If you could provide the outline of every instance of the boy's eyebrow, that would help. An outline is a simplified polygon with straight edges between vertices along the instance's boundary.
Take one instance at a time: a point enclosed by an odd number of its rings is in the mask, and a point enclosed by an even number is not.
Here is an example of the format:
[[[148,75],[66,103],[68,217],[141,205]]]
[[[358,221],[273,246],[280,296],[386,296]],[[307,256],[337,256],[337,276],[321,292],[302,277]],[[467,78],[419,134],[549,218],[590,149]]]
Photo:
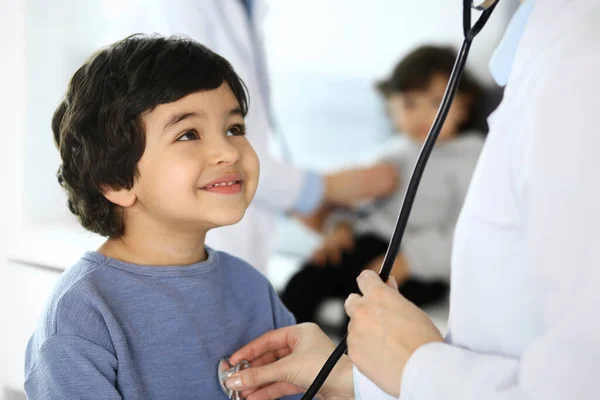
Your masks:
[[[163,134],[170,128],[180,122],[188,118],[194,117],[198,118],[202,118],[206,117],[206,113],[203,111],[198,112],[182,112],[172,115],[163,128],[162,132]],[[240,107],[237,107],[230,110],[228,114],[230,116],[242,116],[243,118],[243,113]]]
[[[240,107],[237,107],[229,111],[229,116],[244,116],[242,111]]]
[[[202,118],[206,116],[206,112],[200,111],[202,112],[183,112],[177,113],[171,116],[163,128],[162,132],[164,133],[170,128],[180,122],[186,119],[193,117]]]

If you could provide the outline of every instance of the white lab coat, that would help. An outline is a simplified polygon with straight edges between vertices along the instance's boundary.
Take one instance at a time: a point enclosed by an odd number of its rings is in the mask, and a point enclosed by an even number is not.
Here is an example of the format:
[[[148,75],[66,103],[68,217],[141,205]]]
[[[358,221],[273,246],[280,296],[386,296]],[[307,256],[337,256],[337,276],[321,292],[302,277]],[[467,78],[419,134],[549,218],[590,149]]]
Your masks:
[[[246,84],[250,95],[250,108],[246,120],[248,137],[259,157],[261,166],[259,184],[256,196],[241,222],[232,226],[220,228],[210,231],[207,237],[207,244],[216,249],[226,251],[247,261],[264,273],[271,250],[275,218],[279,213],[292,209],[300,194],[305,177],[303,171],[274,157],[268,150],[269,137],[272,131],[267,104],[269,91],[266,68],[261,68],[259,57],[263,56],[261,29],[251,30],[245,9],[240,0],[139,0],[136,9],[135,20],[132,25],[139,32],[165,35],[184,34],[200,42],[227,59]],[[266,13],[266,3],[262,0],[253,0],[253,14],[254,25],[259,28]]]
[[[446,342],[422,346],[409,360],[401,382],[401,400],[588,400],[600,398],[600,229],[600,145],[598,99],[600,95],[600,0],[537,0],[520,43],[502,104],[492,117],[490,134],[476,170],[455,234],[449,331]],[[356,372],[357,398],[379,400],[391,398]]]

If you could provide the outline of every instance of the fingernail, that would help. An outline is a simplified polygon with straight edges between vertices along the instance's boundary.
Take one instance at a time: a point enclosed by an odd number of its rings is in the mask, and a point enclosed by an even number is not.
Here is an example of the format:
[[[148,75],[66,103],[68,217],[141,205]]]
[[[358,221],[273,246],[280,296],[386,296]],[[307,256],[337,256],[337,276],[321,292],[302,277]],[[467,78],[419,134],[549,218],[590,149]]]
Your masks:
[[[233,390],[238,391],[243,389],[243,386],[242,381],[240,376],[233,375],[226,381],[226,385],[229,389]]]

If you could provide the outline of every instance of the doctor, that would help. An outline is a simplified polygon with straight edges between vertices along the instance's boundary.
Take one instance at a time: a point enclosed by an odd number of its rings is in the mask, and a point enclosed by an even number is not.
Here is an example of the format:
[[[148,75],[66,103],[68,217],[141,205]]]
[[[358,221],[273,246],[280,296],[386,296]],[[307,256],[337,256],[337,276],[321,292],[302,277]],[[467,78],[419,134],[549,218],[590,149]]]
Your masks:
[[[373,400],[397,398],[415,400],[590,400],[600,398],[600,183],[600,113],[597,106],[600,93],[600,0],[529,0],[518,10],[493,60],[491,69],[499,83],[507,84],[504,100],[491,119],[491,131],[478,165],[455,234],[449,332],[444,339],[425,314],[402,298],[392,287],[394,283],[383,284],[374,272],[365,272],[358,280],[363,295],[351,295],[345,307],[352,319],[348,336],[349,355],[342,359],[321,390],[322,399],[359,398]],[[246,358],[257,366],[233,376],[227,384],[233,388],[257,389],[247,400],[271,399],[308,388],[334,346],[315,325],[302,325],[268,333],[240,350],[231,358],[234,363]]]
[[[308,215],[318,210],[321,205],[329,203],[345,206],[386,195],[394,191],[397,183],[396,169],[391,165],[379,165],[368,168],[349,169],[323,176],[312,171],[301,170],[293,165],[275,159],[269,152],[269,137],[272,130],[267,69],[265,65],[262,34],[260,27],[266,12],[265,0],[138,0],[134,24],[136,31],[165,35],[184,34],[200,42],[229,60],[248,87],[251,105],[246,120],[249,138],[261,161],[261,168],[259,186],[253,203],[240,223],[210,231],[207,237],[207,244],[216,249],[226,251],[247,261],[261,271],[265,271],[270,253],[275,219],[278,214],[285,212],[300,215]]]

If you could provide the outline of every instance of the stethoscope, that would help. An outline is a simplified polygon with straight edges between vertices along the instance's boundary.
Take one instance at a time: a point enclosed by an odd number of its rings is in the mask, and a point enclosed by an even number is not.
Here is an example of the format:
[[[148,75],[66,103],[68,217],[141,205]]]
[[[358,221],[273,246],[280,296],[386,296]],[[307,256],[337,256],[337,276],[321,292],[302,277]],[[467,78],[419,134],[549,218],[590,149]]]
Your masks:
[[[499,0],[463,0],[463,26],[464,40],[456,61],[443,99],[433,124],[422,148],[415,166],[405,194],[403,203],[397,219],[393,235],[385,255],[379,275],[384,282],[388,279],[395,259],[398,254],[403,236],[423,173],[438,136],[446,118],[455,95],[462,75],[473,39],[478,34],[489,19]],[[303,396],[301,400],[309,400],[314,398],[333,369],[337,362],[347,350],[346,335],[330,356],[312,384]],[[229,390],[225,384],[226,380],[236,372],[251,367],[250,362],[242,361],[236,365],[231,365],[228,358],[222,358],[218,365],[218,376],[221,387],[229,399],[241,399],[241,393]],[[471,20],[471,8],[483,11],[476,23],[472,27]]]

